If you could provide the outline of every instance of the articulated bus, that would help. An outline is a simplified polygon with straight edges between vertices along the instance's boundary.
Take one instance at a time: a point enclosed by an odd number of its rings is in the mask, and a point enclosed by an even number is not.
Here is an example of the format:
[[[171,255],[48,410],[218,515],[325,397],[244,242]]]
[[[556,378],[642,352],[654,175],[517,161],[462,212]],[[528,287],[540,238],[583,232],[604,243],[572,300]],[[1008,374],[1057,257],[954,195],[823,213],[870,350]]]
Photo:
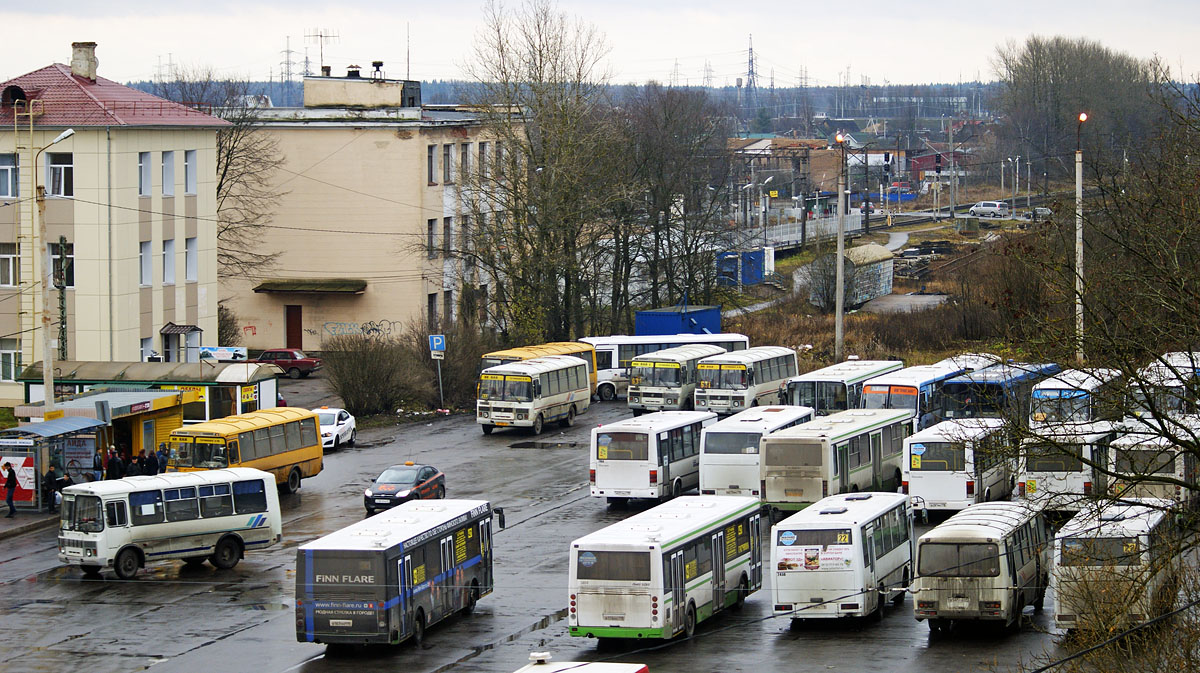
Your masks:
[[[700,493],[706,495],[745,495],[760,497],[761,491],[759,451],[761,438],[774,432],[805,423],[813,419],[814,415],[811,408],[778,405],[747,409],[710,425],[702,431],[699,481]]]
[[[295,603],[296,635],[299,642],[338,644],[400,643],[405,640],[422,641],[426,628],[456,613],[470,614],[479,599],[493,590],[492,508],[487,501],[447,499],[435,501],[410,501],[301,546],[297,551]]]
[[[555,355],[572,356],[583,360],[587,365],[588,378],[591,394],[596,394],[597,380],[596,353],[595,349],[591,344],[580,341],[574,342],[557,342],[506,349],[485,354],[481,357],[481,364],[480,371],[490,367],[541,357]]]
[[[591,434],[589,468],[590,494],[595,497],[605,497],[609,504],[622,504],[633,498],[661,500],[679,495],[699,485],[699,457],[703,428],[716,422],[716,415],[710,412],[669,411],[649,414],[593,428]]]
[[[564,427],[573,426],[577,415],[586,412],[590,405],[591,393],[586,364],[577,357],[560,355],[540,357],[486,368],[480,375],[477,404],[477,420],[484,434],[489,434],[497,427],[525,427],[536,436],[542,433],[545,423],[558,421]]]
[[[961,510],[973,504],[1010,497],[1015,476],[1015,458],[1007,445],[1004,419],[981,418],[947,420],[914,434],[905,441],[905,459],[903,463],[903,490],[911,496],[914,508],[922,510],[945,511]]]
[[[904,600],[912,573],[913,543],[912,516],[907,497],[902,494],[862,492],[830,496],[772,526],[770,567],[775,571],[772,584],[773,611],[776,616],[790,616],[793,621],[802,619],[882,616],[885,602],[890,600],[898,607]]]
[[[622,394],[629,383],[627,370],[635,356],[685,345],[700,344],[716,345],[730,352],[749,348],[749,339],[744,335],[732,333],[687,334],[669,335],[621,335],[586,337],[579,340],[594,345],[597,365],[598,378],[597,393],[601,400],[610,401]]]
[[[900,488],[902,475],[900,467],[904,440],[909,435],[911,414],[908,410],[856,409],[834,414],[764,436],[760,447],[763,488],[762,499],[772,511],[799,510],[827,496],[856,491],[894,491]]]
[[[1036,428],[1044,424],[1088,423],[1103,420],[1115,420],[1121,418],[1124,405],[1123,383],[1119,371],[1114,369],[1090,368],[1065,370],[1039,382],[1032,388],[1030,427]]]
[[[875,377],[867,381],[863,386],[860,407],[868,409],[907,409],[913,412],[912,431],[916,432],[939,422],[945,416],[944,401],[941,390],[944,381],[964,373],[966,369],[949,361],[945,361],[930,365],[923,365],[908,367]]]
[[[726,353],[720,346],[697,344],[671,348],[641,355],[631,362],[627,404],[635,416],[649,412],[676,410],[688,410],[693,408],[693,394],[699,382],[698,362],[705,358]]]
[[[1152,498],[1091,503],[1060,528],[1053,540],[1054,567],[1050,577],[1056,602],[1055,625],[1068,630],[1085,629],[1108,634],[1143,623],[1172,610],[1177,599],[1181,568],[1182,536],[1174,522],[1175,502]]]
[[[691,638],[698,623],[730,607],[737,608],[762,585],[759,499],[734,496],[684,496],[650,509],[571,542],[570,554],[568,627],[572,636],[601,638],[671,638],[677,635]]]
[[[300,489],[301,479],[313,477],[323,469],[323,452],[317,414],[311,410],[285,407],[278,407],[184,426],[171,432],[169,439],[169,455],[168,470],[181,472],[232,467],[249,467],[272,473],[277,483],[288,493]]]
[[[1017,490],[1018,496],[1044,509],[1058,511],[1078,511],[1084,501],[1096,495],[1107,493],[1107,472],[1110,461],[1110,444],[1117,434],[1118,426],[1112,421],[1096,421],[1088,424],[1074,423],[1045,426],[1037,429],[1036,436],[1028,437],[1022,441],[1018,455]]]
[[[797,374],[796,352],[788,347],[762,346],[703,358],[697,365],[700,377],[698,389],[694,392],[694,404],[696,409],[712,411],[721,415],[733,414],[753,406],[781,403],[781,384]]]
[[[785,404],[812,407],[819,416],[860,408],[864,383],[870,379],[904,368],[901,361],[849,360],[797,376],[790,379],[781,387]]]
[[[1139,418],[1147,416],[1194,415],[1200,413],[1200,402],[1197,398],[1197,390],[1200,385],[1200,352],[1168,352],[1140,370],[1129,383],[1132,394],[1132,417]]]
[[[1123,428],[1110,443],[1111,470],[1109,492],[1112,496],[1122,498],[1152,498],[1169,499],[1188,507],[1197,505],[1200,491],[1179,484],[1196,484],[1200,476],[1197,458],[1192,451],[1183,449],[1178,442],[1194,442],[1200,435],[1200,423],[1193,417],[1184,417],[1188,422],[1176,421],[1165,426],[1166,431],[1150,431],[1141,425],[1134,425],[1132,429]]]
[[[1029,416],[1032,388],[1036,383],[1060,371],[1059,365],[1051,363],[1010,363],[999,364],[952,378],[944,382],[943,391],[946,398],[946,418],[964,418],[995,417],[1010,418],[1024,423]]]
[[[263,549],[281,542],[281,517],[274,476],[260,470],[244,468],[228,468],[185,473],[168,473],[78,484],[63,488],[57,552],[60,562],[80,567],[86,575],[95,576],[104,568],[111,567],[119,579],[128,580],[150,561],[181,559],[189,566],[202,564],[206,560],[221,569],[233,568],[247,551]]]
[[[995,502],[971,505],[920,537],[917,543],[917,573],[911,589],[914,594],[914,616],[919,621],[928,620],[931,631],[944,631],[956,620],[999,621],[1012,626],[1018,625],[1025,605],[1032,605],[1037,611],[1043,608],[1051,568],[1050,527],[1041,509],[1017,502]]]

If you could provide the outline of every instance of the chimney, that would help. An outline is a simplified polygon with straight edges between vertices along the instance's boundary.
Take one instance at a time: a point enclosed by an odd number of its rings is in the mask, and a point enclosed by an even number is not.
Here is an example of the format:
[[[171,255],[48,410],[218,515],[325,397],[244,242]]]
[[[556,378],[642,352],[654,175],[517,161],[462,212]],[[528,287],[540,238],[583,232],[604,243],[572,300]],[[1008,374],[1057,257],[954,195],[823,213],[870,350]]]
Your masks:
[[[97,75],[98,60],[95,55],[96,42],[72,42],[72,49],[71,70],[73,75],[95,83]]]
[[[324,77],[331,77],[331,66],[325,65],[321,65],[321,75]]]
[[[355,65],[351,65],[347,67],[347,78],[361,78],[360,71],[361,70],[360,66]]]

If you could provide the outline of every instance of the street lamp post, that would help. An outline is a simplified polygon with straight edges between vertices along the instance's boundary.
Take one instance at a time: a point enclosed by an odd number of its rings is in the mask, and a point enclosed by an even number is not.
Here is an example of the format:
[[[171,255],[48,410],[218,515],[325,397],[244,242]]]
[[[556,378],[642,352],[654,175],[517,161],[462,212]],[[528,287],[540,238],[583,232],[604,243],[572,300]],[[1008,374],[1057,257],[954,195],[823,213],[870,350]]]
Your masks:
[[[1083,221],[1083,162],[1081,144],[1081,134],[1082,124],[1087,120],[1088,116],[1084,111],[1078,115],[1076,151],[1075,156],[1076,179],[1075,200],[1076,212],[1075,251],[1076,355],[1077,364],[1084,364],[1083,332]]]
[[[769,194],[764,194],[764,187],[772,181],[774,176],[768,176],[763,182],[759,184],[759,216],[762,233],[763,245],[765,248],[767,244],[767,222],[768,204]]]
[[[1013,193],[1012,206],[1009,211],[1015,215],[1017,197],[1019,190],[1019,175],[1020,155],[1017,155],[1015,162],[1013,176]]]
[[[845,137],[840,133],[834,136],[840,150],[837,200],[837,227],[835,301],[835,362],[841,362],[843,357],[843,336],[844,294],[844,244],[845,228],[846,164]]]
[[[38,174],[37,165],[40,154],[50,147],[74,135],[74,129],[68,128],[34,154],[32,183],[34,186],[37,205],[33,212],[36,219],[33,229],[36,233],[34,255],[42,254],[41,305],[42,355],[44,398],[43,417],[55,408],[55,397],[53,371],[54,354],[52,349],[50,293],[49,288],[53,286],[53,260],[49,258],[47,243],[48,239],[44,213],[45,207],[45,186],[38,183]]]

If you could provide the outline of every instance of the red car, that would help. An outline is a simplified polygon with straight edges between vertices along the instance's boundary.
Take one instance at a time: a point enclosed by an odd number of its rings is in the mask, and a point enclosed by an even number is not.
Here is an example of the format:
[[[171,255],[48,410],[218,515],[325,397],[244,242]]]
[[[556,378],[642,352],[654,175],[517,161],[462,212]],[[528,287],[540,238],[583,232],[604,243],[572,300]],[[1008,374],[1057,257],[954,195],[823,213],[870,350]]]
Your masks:
[[[292,379],[307,377],[312,373],[319,370],[322,365],[321,359],[306,356],[303,351],[296,349],[271,349],[264,351],[258,358],[248,361],[254,363],[272,364],[279,367]]]

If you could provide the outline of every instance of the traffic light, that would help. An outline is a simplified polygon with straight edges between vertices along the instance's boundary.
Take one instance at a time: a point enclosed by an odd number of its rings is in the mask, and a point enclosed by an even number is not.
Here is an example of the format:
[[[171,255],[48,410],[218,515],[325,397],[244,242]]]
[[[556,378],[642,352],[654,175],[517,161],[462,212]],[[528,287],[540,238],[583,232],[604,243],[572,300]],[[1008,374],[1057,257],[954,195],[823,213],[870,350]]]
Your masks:
[[[890,163],[890,153],[885,152],[883,156],[884,168],[885,175],[890,173],[891,166]]]
[[[935,157],[935,169],[937,174],[940,175],[942,171],[942,157],[939,152]]]

